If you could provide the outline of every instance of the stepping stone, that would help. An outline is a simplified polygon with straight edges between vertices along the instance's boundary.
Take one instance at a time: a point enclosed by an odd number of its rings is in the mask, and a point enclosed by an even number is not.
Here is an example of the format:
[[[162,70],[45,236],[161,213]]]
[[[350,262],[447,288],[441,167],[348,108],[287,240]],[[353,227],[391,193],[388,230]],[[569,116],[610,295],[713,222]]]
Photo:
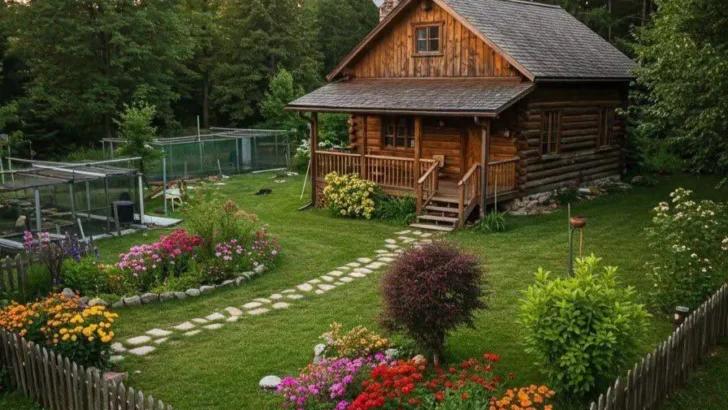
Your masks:
[[[366,277],[366,275],[362,273],[354,272],[353,272],[349,274],[350,277],[357,278],[362,278]]]
[[[408,234],[412,232],[411,230],[402,230],[404,231],[396,232],[395,233],[395,234],[400,235]]]
[[[110,357],[110,361],[113,363],[117,363],[124,360],[124,356],[120,355],[113,355]]]
[[[390,249],[398,249],[399,247],[398,245],[394,244],[388,244],[384,246]]]
[[[169,339],[167,338],[160,338],[162,339],[158,339],[153,342],[158,345],[163,343],[167,341]]]
[[[390,257],[383,257],[379,258],[379,261],[388,263],[393,262],[394,262],[395,259]]]
[[[346,271],[351,270],[351,267],[345,266],[341,266],[343,267],[338,267],[337,269],[342,271]]]
[[[205,319],[199,318],[194,318],[196,319],[192,319],[192,321],[199,324],[203,324],[209,322]]]
[[[312,284],[316,284],[321,282],[321,280],[319,279],[311,279],[313,280],[309,280],[308,283]]]
[[[207,320],[210,321],[222,320],[226,318],[223,314],[219,313],[216,312],[206,317]]]
[[[320,278],[325,281],[328,282],[332,282],[335,280],[331,277],[327,276],[321,276]]]
[[[404,249],[397,249],[393,252],[395,252],[395,254],[402,254],[404,251]]]
[[[356,262],[350,262],[352,263],[348,263],[347,266],[355,268],[361,266],[361,264]]]
[[[430,244],[433,243],[433,240],[429,239],[424,239],[426,240],[422,240],[421,242],[426,244]]]
[[[291,305],[285,302],[278,302],[274,304],[271,306],[275,309],[285,309],[289,307]]]
[[[276,294],[272,294],[269,298],[273,300],[278,300],[283,298],[283,295],[282,295],[278,293],[274,293]]]
[[[428,238],[434,235],[431,233],[424,233],[420,235],[422,236],[420,237],[424,238]]]
[[[338,277],[343,275],[343,272],[336,270],[338,271],[332,271],[326,274],[328,275]]]
[[[281,292],[283,294],[295,293],[297,291],[294,289],[288,289]]]
[[[339,279],[341,280],[339,281],[346,283],[352,282],[354,279],[350,277],[343,277]]]
[[[396,239],[399,239],[401,241],[409,241],[414,240],[414,239],[407,237],[406,237],[401,236]]]
[[[317,286],[324,291],[328,291],[336,288],[334,287],[336,286],[324,284],[321,284]]]
[[[112,351],[116,352],[117,353],[122,353],[126,351],[127,350],[121,343],[117,342],[115,344],[114,342],[111,346]]]
[[[379,269],[386,265],[385,263],[381,262],[374,262],[366,266],[366,268],[375,270],[378,269]]]
[[[385,242],[389,244],[395,244],[398,242],[394,239],[386,239]]]
[[[258,308],[258,307],[262,306],[262,303],[258,302],[251,302],[244,304],[242,307],[247,310],[252,309]]]
[[[418,236],[423,234],[423,232],[418,230],[416,231],[410,232],[414,235],[418,235]]]
[[[195,325],[190,322],[185,322],[181,324],[174,327],[174,329],[182,331],[187,331],[195,327]]]
[[[212,324],[204,326],[205,329],[212,330],[216,330],[222,328],[223,324],[219,323],[214,323],[216,324]]]
[[[402,240],[404,241],[402,242],[406,243],[410,243],[415,242],[415,239],[407,238]]]
[[[369,274],[373,272],[372,270],[365,268],[358,268],[353,271],[356,273],[358,273]]]
[[[339,286],[345,285],[345,283],[341,281],[336,281],[338,282],[334,282],[334,285]]]
[[[224,309],[233,317],[237,316],[241,316],[243,313],[241,310],[234,307],[228,307]]]
[[[286,297],[289,299],[294,299],[292,300],[302,299],[303,297],[303,295],[299,294],[291,294]]]
[[[263,314],[269,311],[269,309],[265,308],[260,308],[254,310],[248,311],[248,314],[253,315],[258,315]]]
[[[309,292],[313,290],[313,286],[311,284],[305,283],[307,284],[298,285],[297,287],[300,291]]]
[[[253,300],[255,301],[266,304],[270,303],[272,302],[268,299],[264,298],[257,298]]]
[[[200,331],[202,330],[195,330],[191,331],[184,333],[184,337],[185,336],[189,337],[194,336],[202,332]]]
[[[318,295],[321,295],[325,293],[326,293],[326,292],[320,289],[318,289],[314,292]]]
[[[156,328],[146,332],[146,334],[155,337],[165,337],[171,335],[173,332]]]
[[[151,346],[142,346],[137,348],[129,350],[129,353],[133,354],[137,356],[145,356],[157,349],[156,348]]]
[[[358,262],[366,264],[366,263],[370,263],[372,260],[368,258],[365,258],[361,257],[363,258],[358,258],[357,260]]]
[[[376,250],[378,251],[374,251],[378,254],[386,254],[390,252],[387,250]]]
[[[137,345],[141,345],[147,343],[151,341],[151,337],[147,336],[139,336],[127,340],[127,344],[136,346]]]
[[[225,320],[228,322],[235,322],[239,320],[240,318],[240,316],[232,316]]]

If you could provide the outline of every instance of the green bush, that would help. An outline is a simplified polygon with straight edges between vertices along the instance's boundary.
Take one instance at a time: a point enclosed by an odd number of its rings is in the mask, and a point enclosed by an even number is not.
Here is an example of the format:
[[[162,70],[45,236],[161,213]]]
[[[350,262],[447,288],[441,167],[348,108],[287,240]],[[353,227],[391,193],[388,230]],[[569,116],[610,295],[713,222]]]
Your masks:
[[[725,205],[709,201],[695,202],[692,198],[692,191],[679,188],[670,194],[671,202],[661,202],[654,210],[653,225],[646,230],[652,257],[648,263],[650,270],[650,277],[653,281],[652,294],[653,303],[667,312],[672,312],[676,306],[698,307],[706,299],[720,288],[728,276],[728,213]]]
[[[326,186],[323,191],[324,199],[328,208],[336,215],[350,217],[371,219],[374,214],[375,210],[374,194],[376,186],[373,182],[365,180],[354,174],[346,174],[342,175],[335,172],[325,175]]]
[[[390,196],[383,193],[380,189],[376,189],[374,198],[375,206],[375,211],[374,216],[378,219],[391,221],[400,224],[408,225],[416,220],[416,200],[413,196],[398,197]]]
[[[78,292],[83,296],[96,295],[107,291],[107,287],[108,275],[105,269],[92,257],[86,257],[77,262],[72,259],[67,259],[63,265],[63,272],[62,287],[66,287]]]
[[[578,202],[579,200],[578,188],[574,186],[568,186],[557,189],[553,192],[552,199],[554,201],[558,204],[563,206],[568,204]]]
[[[506,231],[507,227],[506,218],[506,213],[502,212],[492,211],[486,215],[473,225],[472,229],[476,231],[485,232],[502,232]]]
[[[187,272],[178,277],[171,277],[167,278],[164,284],[152,290],[153,293],[176,292],[183,292],[191,288],[198,288],[200,283],[203,281],[201,274],[195,268],[195,270]]]
[[[28,302],[48,295],[53,289],[53,283],[52,276],[46,265],[42,264],[32,264],[25,269],[26,281],[25,286],[20,299],[22,301]]]
[[[186,226],[189,232],[200,237],[211,254],[217,243],[232,239],[238,239],[251,238],[258,228],[258,217],[253,214],[249,214],[239,208],[236,203],[231,200],[224,201],[217,191],[205,189],[197,189],[188,202],[184,212]]]
[[[540,268],[536,276],[536,283],[527,289],[521,302],[519,322],[525,329],[525,341],[528,353],[534,354],[537,359],[537,365],[557,389],[569,395],[580,397],[589,393],[606,381],[611,381],[615,375],[630,358],[635,351],[636,340],[645,333],[647,314],[643,307],[635,302],[636,293],[631,287],[625,288],[618,285],[616,267],[605,267],[601,273],[596,273],[600,260],[593,255],[576,261],[574,277],[551,279],[549,273]]]

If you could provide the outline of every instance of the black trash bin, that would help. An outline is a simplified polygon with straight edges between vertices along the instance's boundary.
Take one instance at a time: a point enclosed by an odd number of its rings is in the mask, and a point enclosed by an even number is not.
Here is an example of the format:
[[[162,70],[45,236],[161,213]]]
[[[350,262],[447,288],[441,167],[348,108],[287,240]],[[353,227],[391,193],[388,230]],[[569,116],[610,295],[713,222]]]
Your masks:
[[[118,211],[118,216],[119,224],[130,224],[134,223],[134,210],[135,204],[131,201],[114,201],[113,205]]]

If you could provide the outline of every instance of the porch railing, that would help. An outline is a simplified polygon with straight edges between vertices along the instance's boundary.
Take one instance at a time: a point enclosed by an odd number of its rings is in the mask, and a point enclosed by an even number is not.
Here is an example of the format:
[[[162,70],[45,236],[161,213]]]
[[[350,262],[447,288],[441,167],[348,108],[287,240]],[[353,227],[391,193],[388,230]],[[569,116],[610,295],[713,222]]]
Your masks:
[[[480,201],[482,170],[481,164],[474,164],[458,184],[459,194],[459,226],[462,227],[470,213]]]
[[[496,192],[501,193],[511,191],[516,189],[516,167],[519,158],[512,159],[488,163],[488,178],[487,197],[494,196]]]
[[[341,174],[359,174],[361,170],[361,156],[356,154],[345,153],[329,151],[316,151],[317,161],[316,177],[322,179],[328,174],[334,172]]]
[[[439,189],[439,170],[440,166],[439,162],[435,162],[419,179],[416,186],[417,213],[420,214],[423,209],[436,194]]]

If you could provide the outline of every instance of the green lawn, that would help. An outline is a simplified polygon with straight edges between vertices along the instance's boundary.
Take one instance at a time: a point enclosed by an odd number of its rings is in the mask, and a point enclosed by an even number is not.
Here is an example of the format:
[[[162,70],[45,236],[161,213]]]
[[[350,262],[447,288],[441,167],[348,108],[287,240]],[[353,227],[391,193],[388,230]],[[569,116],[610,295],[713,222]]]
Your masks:
[[[130,384],[182,410],[260,409],[279,408],[279,401],[275,395],[262,392],[257,387],[258,380],[267,374],[290,375],[311,360],[314,346],[330,322],[337,321],[348,327],[362,325],[375,327],[379,310],[378,274],[374,274],[320,296],[310,296],[294,304],[291,309],[245,318],[234,324],[190,338],[177,338],[159,347],[157,351],[144,358],[127,358],[120,366],[130,373]],[[285,184],[273,184],[269,174],[234,177],[220,190],[247,211],[257,213],[281,241],[283,255],[276,269],[239,288],[220,290],[201,298],[120,310],[117,335],[123,340],[143,333],[155,327],[167,327],[195,317],[204,316],[228,306],[239,306],[256,297],[264,297],[321,275],[359,257],[370,257],[403,227],[372,221],[360,221],[333,217],[325,210],[296,211],[310,196],[299,199],[303,177],[289,178]],[[566,212],[562,210],[554,214],[534,217],[509,218],[509,232],[488,235],[465,231],[446,235],[480,257],[483,262],[491,295],[488,300],[489,308],[477,314],[476,328],[458,330],[448,339],[447,360],[455,361],[488,352],[501,354],[500,370],[516,372],[519,383],[544,382],[521,344],[522,332],[516,321],[520,292],[533,280],[533,272],[540,266],[559,274],[565,272],[568,258]],[[662,179],[658,187],[634,189],[630,192],[575,205],[572,212],[589,218],[586,234],[586,252],[593,252],[610,264],[619,266],[623,282],[644,292],[649,289],[644,268],[647,250],[643,231],[651,219],[651,209],[677,186],[695,189],[698,197],[728,199],[728,192],[714,190],[717,179],[676,175]],[[111,262],[132,244],[154,240],[163,230],[98,243],[104,261]],[[659,316],[651,318],[651,330],[640,344],[645,354],[672,331],[669,319]],[[273,195],[263,197],[254,196],[253,192],[265,187],[273,188]],[[561,404],[559,408],[585,408],[583,404]]]

